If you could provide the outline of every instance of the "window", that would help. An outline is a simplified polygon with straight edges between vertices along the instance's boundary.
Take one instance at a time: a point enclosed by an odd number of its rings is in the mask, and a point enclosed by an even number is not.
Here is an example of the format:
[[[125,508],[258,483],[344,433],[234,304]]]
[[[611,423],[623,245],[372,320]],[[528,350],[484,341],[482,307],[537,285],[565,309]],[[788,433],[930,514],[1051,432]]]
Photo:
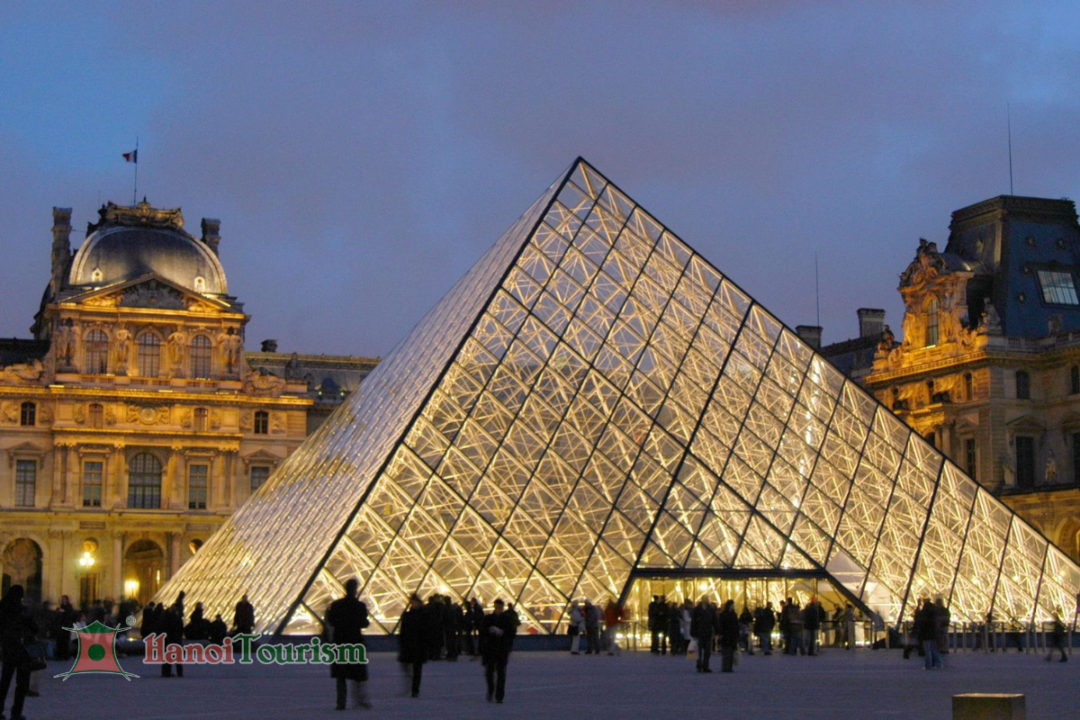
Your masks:
[[[36,404],[28,401],[21,404],[20,421],[20,426],[32,426],[36,425]]]
[[[976,479],[977,460],[976,447],[976,440],[973,438],[964,439],[965,465],[967,473],[971,478]]]
[[[1072,272],[1063,272],[1043,270],[1039,270],[1037,274],[1042,289],[1044,302],[1048,304],[1069,305],[1080,305],[1075,286]]]
[[[160,339],[151,332],[145,332],[138,339],[138,374],[142,377],[158,377],[160,369],[161,345]]]
[[[1073,365],[1070,369],[1070,394],[1080,394],[1080,366]]]
[[[207,427],[208,409],[200,407],[194,410],[194,430],[198,432],[202,432],[206,431]]]
[[[1015,440],[1016,452],[1016,485],[1021,488],[1033,488],[1035,483],[1035,462],[1034,441],[1032,437],[1017,436]]]
[[[204,335],[197,335],[192,340],[190,349],[191,367],[191,378],[209,378],[211,374],[211,367],[212,347],[210,339]]]
[[[251,488],[251,492],[253,493],[259,489],[266,481],[270,474],[270,468],[267,466],[252,466],[250,470]]]
[[[266,411],[256,411],[254,414],[254,434],[268,434],[269,422],[269,413]]]
[[[933,431],[929,431],[925,436],[925,438],[930,445],[936,447],[936,433]]]
[[[89,423],[91,428],[102,428],[104,415],[103,406],[97,403],[92,403],[89,407]]]
[[[925,344],[926,347],[932,347],[938,345],[938,332],[939,328],[938,319],[938,304],[936,298],[931,298],[927,308]]]
[[[188,509],[199,510],[207,509],[207,495],[209,466],[204,464],[197,464],[189,466],[188,485]]]
[[[84,507],[101,507],[103,482],[103,462],[97,461],[88,461],[83,463],[83,499],[82,503]]]
[[[1016,371],[1015,381],[1016,385],[1016,395],[1017,399],[1030,399],[1030,377],[1027,371]]]
[[[966,400],[970,401],[974,399],[973,378],[972,373],[967,373],[964,375],[965,397]]]
[[[107,374],[108,356],[108,336],[101,330],[95,329],[88,332],[85,341],[85,373],[90,374]]]
[[[1072,434],[1072,461],[1074,477],[1074,482],[1080,486],[1080,433]]]
[[[36,498],[36,478],[37,462],[33,460],[16,460],[16,496],[15,505],[19,507],[34,507]]]
[[[162,467],[157,458],[148,453],[141,453],[132,458],[129,468],[129,485],[128,506],[134,508],[160,508],[161,501]]]

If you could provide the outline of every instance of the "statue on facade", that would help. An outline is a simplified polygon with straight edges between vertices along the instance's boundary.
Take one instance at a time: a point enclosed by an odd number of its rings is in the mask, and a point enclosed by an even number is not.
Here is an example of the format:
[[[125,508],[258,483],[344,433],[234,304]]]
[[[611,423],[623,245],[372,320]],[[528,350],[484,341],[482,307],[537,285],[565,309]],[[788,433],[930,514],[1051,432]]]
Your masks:
[[[983,311],[980,325],[978,329],[980,333],[993,334],[1001,334],[1002,330],[1001,321],[995,307],[992,303],[987,302]]]
[[[61,368],[71,368],[74,360],[76,339],[76,330],[73,325],[73,321],[69,318],[61,323],[58,327],[55,334],[56,346],[56,359],[57,365]]]
[[[179,325],[174,332],[168,337],[167,344],[167,350],[171,369],[176,370],[182,367],[184,352],[187,342],[187,336]]]
[[[1057,471],[1056,459],[1053,450],[1050,450],[1046,459],[1044,470],[1044,478],[1046,483],[1051,484],[1056,483]]]
[[[261,369],[253,369],[246,379],[244,385],[245,391],[253,395],[267,395],[277,397],[286,389],[286,380]]]
[[[292,380],[301,379],[303,376],[303,369],[298,357],[298,354],[294,352],[288,361],[285,366],[285,379]]]
[[[228,375],[236,375],[239,370],[239,364],[242,344],[242,340],[236,333],[235,328],[228,328],[227,331],[218,335],[217,340],[220,350],[222,358],[222,365]]]
[[[17,384],[30,384],[39,382],[44,373],[44,366],[41,360],[35,359],[29,362],[12,364],[2,368],[2,376],[5,381]]]
[[[115,339],[115,366],[117,375],[126,375],[128,369],[132,336],[131,332],[124,326],[122,325],[117,328],[114,335]]]
[[[883,331],[878,347],[879,352],[888,354],[891,351],[895,343],[895,335],[891,330],[890,326],[886,324]]]

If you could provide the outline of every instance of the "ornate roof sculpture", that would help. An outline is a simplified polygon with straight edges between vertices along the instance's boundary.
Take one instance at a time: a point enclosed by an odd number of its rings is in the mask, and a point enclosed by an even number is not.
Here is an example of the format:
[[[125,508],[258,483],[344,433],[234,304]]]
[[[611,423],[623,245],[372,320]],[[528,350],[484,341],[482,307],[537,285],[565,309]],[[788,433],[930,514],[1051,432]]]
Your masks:
[[[1080,568],[911,430],[583,160],[578,160],[473,267],[345,403],[163,588],[157,598],[170,603],[181,588],[210,613],[225,612],[246,592],[258,610],[258,631],[317,633],[323,611],[349,577],[359,578],[376,626],[393,632],[409,592],[512,600],[525,624],[541,633],[558,631],[571,598],[619,596],[636,573],[824,573],[888,622],[896,620],[926,594],[944,595],[958,620],[979,619],[992,607],[998,618],[1042,618],[1070,606],[1080,585]]]

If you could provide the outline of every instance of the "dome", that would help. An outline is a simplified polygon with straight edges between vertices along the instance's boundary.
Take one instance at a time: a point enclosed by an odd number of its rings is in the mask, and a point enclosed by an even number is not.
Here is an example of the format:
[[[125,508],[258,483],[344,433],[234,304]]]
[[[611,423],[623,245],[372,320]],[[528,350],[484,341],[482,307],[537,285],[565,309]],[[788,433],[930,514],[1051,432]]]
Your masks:
[[[152,221],[137,222],[140,218],[132,218],[133,212],[112,212],[107,216],[103,213],[102,222],[94,226],[73,259],[69,277],[69,286],[104,286],[135,279],[153,273],[180,286],[204,294],[227,295],[226,277],[220,262],[210,247],[182,230],[183,221],[178,210],[168,211],[153,210],[147,205],[145,209],[154,214]],[[110,210],[132,211],[136,208],[117,208],[110,203]]]

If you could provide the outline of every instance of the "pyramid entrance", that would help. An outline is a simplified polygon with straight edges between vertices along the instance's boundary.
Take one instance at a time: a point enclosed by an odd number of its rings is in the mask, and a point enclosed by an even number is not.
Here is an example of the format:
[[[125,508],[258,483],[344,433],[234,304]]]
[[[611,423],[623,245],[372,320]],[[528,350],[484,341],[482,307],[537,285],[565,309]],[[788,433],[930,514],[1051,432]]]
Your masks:
[[[410,593],[514,602],[526,632],[562,633],[571,600],[631,597],[638,577],[718,578],[717,595],[751,593],[730,578],[761,576],[770,594],[778,577],[824,580],[884,623],[898,623],[923,595],[942,595],[957,621],[979,620],[991,609],[998,618],[1034,622],[1071,609],[1080,586],[1080,567],[853,382],[840,373],[745,291],[582,159],[561,175],[388,356],[339,410],[280,467],[155,597],[169,603],[184,589],[189,608],[202,601],[207,615],[229,615],[240,596],[250,596],[260,633],[320,633],[323,613],[349,578],[357,578],[372,615],[372,632],[394,632]]]

